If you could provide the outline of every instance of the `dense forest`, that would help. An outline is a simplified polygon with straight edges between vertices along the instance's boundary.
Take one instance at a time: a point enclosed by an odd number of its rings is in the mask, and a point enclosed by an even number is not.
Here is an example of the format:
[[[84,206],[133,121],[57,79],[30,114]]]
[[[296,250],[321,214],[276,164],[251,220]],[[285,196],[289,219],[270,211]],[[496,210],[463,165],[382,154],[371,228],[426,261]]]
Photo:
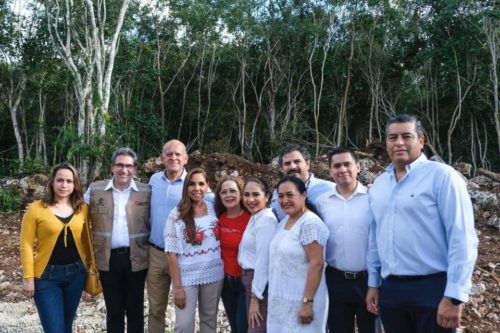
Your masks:
[[[497,1],[459,0],[359,0],[355,1],[287,0],[159,0],[153,1],[115,0],[0,0],[0,175],[16,176],[40,170],[49,165],[68,160],[78,166],[84,178],[89,180],[108,170],[110,153],[118,146],[130,146],[143,158],[159,155],[163,141],[179,137],[191,151],[235,153],[253,161],[269,162],[286,141],[307,146],[316,157],[332,146],[343,145],[363,150],[368,143],[384,140],[384,125],[388,118],[399,113],[412,113],[420,117],[426,129],[428,148],[448,162],[465,161],[476,167],[498,170],[500,165],[500,133],[498,65],[500,54],[500,9]]]

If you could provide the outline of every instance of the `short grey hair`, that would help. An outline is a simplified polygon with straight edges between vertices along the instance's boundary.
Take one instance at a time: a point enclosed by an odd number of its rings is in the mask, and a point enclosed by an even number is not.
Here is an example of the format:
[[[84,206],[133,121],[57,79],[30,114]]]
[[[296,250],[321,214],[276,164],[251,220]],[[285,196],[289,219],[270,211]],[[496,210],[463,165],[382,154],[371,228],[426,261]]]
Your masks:
[[[392,117],[392,118],[389,119],[386,125],[385,131],[385,135],[387,136],[388,130],[390,125],[396,123],[412,123],[415,125],[415,129],[418,136],[423,136],[425,135],[425,131],[420,121],[419,121],[415,115],[403,114]]]
[[[307,149],[301,146],[293,144],[288,144],[290,145],[285,146],[282,150],[279,157],[279,165],[283,167],[283,157],[288,154],[294,151],[298,151],[303,157],[305,161],[309,161],[311,160],[311,156]]]
[[[138,157],[134,150],[128,147],[123,147],[116,150],[115,150],[112,156],[112,164],[114,165],[118,156],[120,156],[124,155],[132,157],[134,161],[134,166],[137,167],[138,165]]]

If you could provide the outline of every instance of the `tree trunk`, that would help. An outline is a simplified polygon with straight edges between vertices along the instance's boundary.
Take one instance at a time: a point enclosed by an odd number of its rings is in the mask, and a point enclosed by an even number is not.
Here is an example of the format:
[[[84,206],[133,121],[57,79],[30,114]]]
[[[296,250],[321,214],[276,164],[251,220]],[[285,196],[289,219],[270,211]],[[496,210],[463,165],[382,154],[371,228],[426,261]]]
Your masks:
[[[352,64],[353,60],[354,48],[354,30],[352,29],[350,37],[350,53],[348,61],[347,75],[343,98],[341,104],[340,112],[339,116],[338,125],[338,129],[337,146],[341,146],[344,141],[344,128],[346,128],[347,105],[348,101],[350,85]]]
[[[10,84],[10,89],[8,97],[9,109],[10,114],[17,146],[18,154],[18,158],[22,166],[25,160],[25,153],[18,121],[17,116],[19,110],[19,106],[21,101],[21,97],[25,89],[26,85],[27,77],[24,73],[20,74],[20,78],[18,83],[14,84],[13,72],[11,73]]]

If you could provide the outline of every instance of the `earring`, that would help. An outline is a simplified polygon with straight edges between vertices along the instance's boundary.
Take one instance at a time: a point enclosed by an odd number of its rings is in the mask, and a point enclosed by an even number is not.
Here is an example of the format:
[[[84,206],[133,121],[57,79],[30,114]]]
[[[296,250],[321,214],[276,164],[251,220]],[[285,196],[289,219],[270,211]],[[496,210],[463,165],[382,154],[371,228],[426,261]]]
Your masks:
[[[306,212],[306,208],[305,203],[302,207],[301,212],[304,213]]]

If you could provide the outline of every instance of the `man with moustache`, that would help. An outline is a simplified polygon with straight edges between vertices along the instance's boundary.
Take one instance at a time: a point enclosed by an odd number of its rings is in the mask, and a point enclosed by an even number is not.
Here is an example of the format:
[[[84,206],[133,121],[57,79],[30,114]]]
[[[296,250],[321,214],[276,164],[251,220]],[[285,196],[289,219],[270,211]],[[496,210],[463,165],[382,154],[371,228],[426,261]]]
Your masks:
[[[360,170],[359,160],[355,152],[343,147],[337,147],[330,151],[328,155],[330,174],[335,183],[335,189],[320,196],[315,203],[318,213],[330,231],[329,238],[326,246],[325,260],[328,264],[325,271],[325,275],[329,298],[328,328],[330,332],[341,333],[349,333],[354,332],[355,322],[360,333],[375,333],[375,315],[367,311],[365,301],[368,279],[366,257],[368,250],[369,237],[372,221],[367,188],[357,181],[357,176]]]
[[[375,226],[371,231],[368,257],[369,285],[366,301],[368,310],[375,314],[379,312],[386,332],[414,332],[418,333],[453,332],[460,324],[463,303],[467,302],[471,287],[471,280],[477,255],[478,241],[474,227],[474,217],[472,205],[465,183],[455,170],[443,163],[429,161],[422,151],[424,144],[424,133],[421,123],[413,115],[399,115],[389,120],[386,129],[386,149],[392,162],[384,173],[377,178],[369,191],[370,207],[374,217]]]
[[[287,145],[282,151],[280,155],[279,162],[284,175],[296,176],[306,184],[308,200],[313,204],[315,204],[315,200],[321,195],[335,188],[335,184],[329,181],[321,179],[315,177],[313,173],[309,172],[311,160],[309,152],[303,147],[296,145]],[[274,190],[272,198],[271,207],[281,222],[285,215],[282,211],[279,204],[277,191]]]
[[[147,272],[148,262],[147,240],[150,232],[150,209],[151,189],[149,185],[134,181],[133,177],[136,173],[138,164],[136,152],[129,148],[120,148],[113,153],[111,170],[114,177],[109,181],[92,182],[83,198],[90,206],[90,218],[92,226],[93,243],[96,261],[100,276],[106,308],[106,320],[107,332],[114,333],[123,333],[125,328],[125,315],[127,319],[127,332],[144,332],[144,284]]]
[[[187,173],[185,168],[188,158],[185,145],[181,142],[177,140],[170,140],[164,144],[160,158],[165,167],[165,170],[153,174],[149,182],[152,189],[151,204],[151,233],[149,239],[149,269],[147,277],[147,286],[149,305],[148,328],[149,332],[156,333],[165,333],[165,317],[171,281],[168,268],[166,255],[164,251],[164,239],[163,234],[166,220],[172,209],[176,207],[181,199],[184,180]]]

